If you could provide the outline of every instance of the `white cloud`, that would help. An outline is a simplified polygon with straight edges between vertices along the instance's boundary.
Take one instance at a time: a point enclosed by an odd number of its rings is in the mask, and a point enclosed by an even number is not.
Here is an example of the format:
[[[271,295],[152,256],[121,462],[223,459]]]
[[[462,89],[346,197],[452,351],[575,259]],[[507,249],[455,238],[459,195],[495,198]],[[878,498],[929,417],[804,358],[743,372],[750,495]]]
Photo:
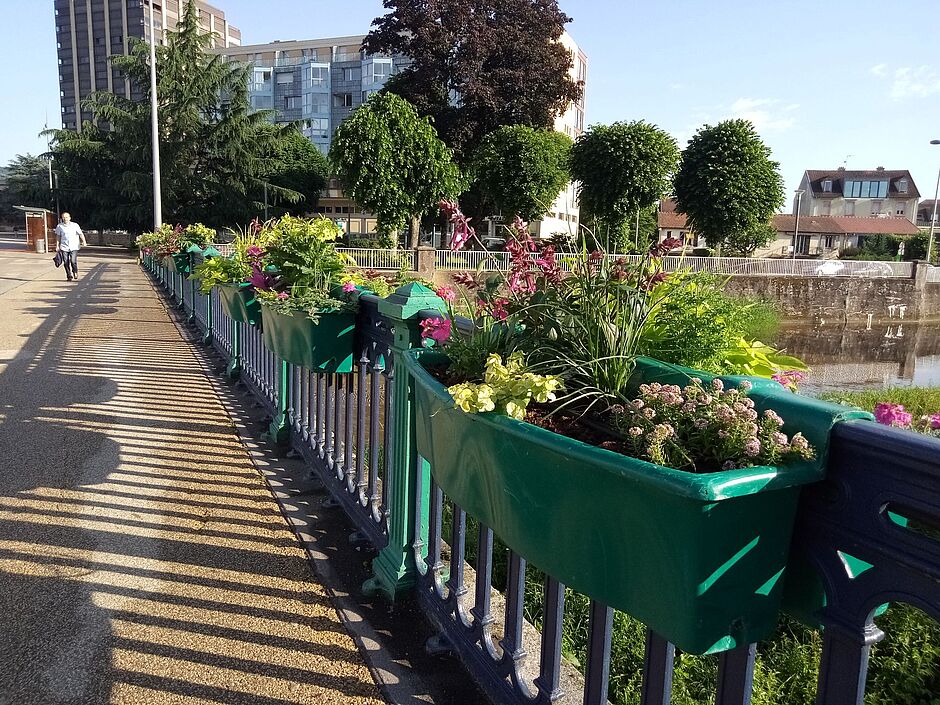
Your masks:
[[[940,74],[930,66],[924,65],[916,67],[907,66],[894,69],[884,64],[879,64],[870,68],[870,73],[877,78],[891,80],[889,92],[890,97],[896,101],[915,98],[925,98],[940,92]]]
[[[757,130],[776,130],[781,131],[791,129],[795,124],[795,118],[781,116],[780,112],[793,112],[799,108],[799,104],[791,104],[782,108],[778,107],[780,100],[765,98],[750,98],[744,97],[736,100],[730,107],[732,117],[751,121]]]

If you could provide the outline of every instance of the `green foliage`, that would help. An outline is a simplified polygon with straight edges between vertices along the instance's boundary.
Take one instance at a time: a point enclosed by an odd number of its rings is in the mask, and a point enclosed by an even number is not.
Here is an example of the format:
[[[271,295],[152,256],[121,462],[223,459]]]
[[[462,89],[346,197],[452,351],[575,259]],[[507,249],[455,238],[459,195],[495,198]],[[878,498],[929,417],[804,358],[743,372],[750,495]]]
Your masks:
[[[631,241],[637,212],[649,209],[668,192],[679,161],[679,151],[675,139],[657,126],[641,121],[619,122],[609,125],[595,125],[579,137],[572,150],[571,159],[571,176],[580,183],[581,206],[591,218],[617,231],[621,228],[629,232]]]
[[[265,250],[264,266],[273,268],[277,273],[278,284],[275,288],[290,295],[290,300],[296,300],[299,306],[306,302],[300,299],[314,292],[326,294],[339,282],[339,278],[345,267],[346,261],[335,249],[334,242],[341,234],[340,229],[331,221],[325,218],[305,219],[288,216],[264,224],[264,229],[269,240]]]
[[[202,294],[208,294],[214,286],[238,284],[248,281],[257,265],[259,266],[264,249],[271,241],[271,233],[269,229],[252,227],[237,234],[232,243],[232,256],[209,258],[194,268],[190,278],[199,281]]]
[[[328,159],[294,124],[279,127],[269,124],[258,125],[259,133],[264,135],[263,143],[265,147],[258,177],[269,184],[269,211],[276,216],[285,214],[298,215],[313,212],[321,192],[325,189],[330,175]],[[302,198],[296,198],[291,194],[299,194]]]
[[[392,93],[381,93],[374,96],[341,125],[335,134],[330,153],[331,164],[346,193],[360,205],[377,216],[379,229],[383,236],[402,228],[409,220],[413,222],[432,210],[441,199],[456,196],[462,187],[461,175],[452,160],[452,153],[438,137],[428,119],[419,117],[413,106]],[[417,248],[417,229],[413,227],[411,245]]]
[[[329,293],[319,289],[297,287],[287,291],[256,289],[256,295],[259,302],[274,311],[283,315],[291,315],[297,312],[303,312],[314,322],[318,321],[320,315],[354,308],[350,302],[338,299]]]
[[[476,182],[482,193],[499,211],[510,218],[516,215],[527,221],[538,219],[546,213],[569,180],[568,163],[572,143],[570,138],[559,132],[548,129],[537,130],[523,125],[503,126],[484,138],[474,157],[473,170]]]
[[[210,244],[214,242],[217,234],[215,230],[206,226],[201,223],[195,223],[183,229],[177,236],[177,241],[181,252],[185,252],[189,247],[194,245],[202,249],[207,248]]]
[[[555,392],[563,387],[558,377],[538,375],[527,371],[522,351],[517,351],[509,356],[504,363],[501,357],[493,352],[486,360],[482,383],[465,382],[449,387],[448,391],[453,398],[456,406],[467,413],[475,413],[495,411],[520,420],[524,418],[526,410],[530,401],[545,403],[554,401],[556,397]]]
[[[736,119],[700,128],[683,153],[682,162],[674,180],[677,209],[688,216],[688,223],[694,231],[705,237],[712,248],[741,240],[741,233],[754,233],[768,222],[784,201],[783,185],[778,163],[770,160],[770,151],[762,141],[749,121]]]
[[[296,176],[299,168],[295,130],[274,129],[267,122],[268,113],[251,111],[248,94],[249,68],[210,52],[212,38],[201,29],[195,2],[188,2],[176,30],[167,33],[167,44],[157,48],[163,215],[165,221],[187,223],[202,221],[215,228],[249,220],[262,210],[263,181],[269,181],[270,197],[278,203],[300,204],[311,192],[292,188],[309,181]],[[60,187],[62,206],[83,213],[83,218],[99,227],[144,231],[153,223],[149,46],[146,42],[132,39],[130,56],[114,56],[111,63],[141,89],[141,96],[132,100],[105,91],[92,94],[86,102],[96,119],[85,123],[80,131],[50,130],[57,167],[62,172]]]
[[[749,257],[753,255],[754,251],[777,239],[777,231],[775,227],[769,224],[760,224],[751,229],[729,233],[722,243],[724,256],[730,256]]]
[[[878,261],[894,261],[898,254],[900,244],[904,242],[905,248],[902,261],[926,260],[927,236],[923,234],[912,236],[905,236],[882,234],[864,235],[860,240],[860,247],[854,248],[845,248],[840,254],[840,259],[847,260]]]
[[[537,129],[552,129],[555,118],[582,96],[582,86],[570,77],[571,56],[559,40],[570,17],[560,11],[556,0],[449,0],[433,3],[416,0],[385,0],[389,13],[376,19],[363,47],[370,53],[407,56],[413,63],[385,86],[413,103],[422,115],[430,116],[445,142],[463,159],[469,159],[484,136],[504,125],[524,125]],[[450,97],[460,95],[459,102]]]
[[[668,362],[718,374],[753,374],[767,378],[780,369],[805,369],[804,365],[793,358],[778,358],[779,353],[771,348],[751,342],[761,335],[772,337],[779,324],[779,314],[767,304],[729,296],[724,293],[725,279],[711,274],[679,271],[657,286],[658,305],[643,328],[640,346],[641,353]],[[778,364],[771,369],[766,366],[772,360]]]
[[[0,217],[5,219],[22,218],[22,214],[13,210],[13,206],[20,205],[39,207],[51,207],[51,193],[49,187],[48,162],[36,156],[26,154],[17,156],[9,162],[6,168],[2,186],[0,186]]]
[[[940,411],[940,387],[895,387],[886,389],[871,389],[855,391],[848,391],[828,392],[821,395],[823,399],[837,403],[855,406],[873,412],[878,403],[902,404],[908,412],[917,418]]]

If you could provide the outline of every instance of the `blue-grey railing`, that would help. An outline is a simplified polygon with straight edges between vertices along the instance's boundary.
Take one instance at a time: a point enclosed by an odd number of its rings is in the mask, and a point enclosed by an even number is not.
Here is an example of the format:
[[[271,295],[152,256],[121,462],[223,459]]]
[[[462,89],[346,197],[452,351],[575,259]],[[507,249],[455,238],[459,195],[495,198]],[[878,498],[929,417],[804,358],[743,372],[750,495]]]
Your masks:
[[[395,403],[394,355],[418,320],[391,320],[380,312],[378,298],[366,295],[359,300],[357,371],[347,375],[319,373],[284,364],[265,348],[261,334],[255,327],[230,320],[215,293],[206,297],[150,256],[143,263],[202,336],[227,362],[228,374],[240,377],[272,416],[272,434],[281,422],[291,444],[356,527],[353,539],[373,545],[381,560],[401,554],[400,587],[414,595],[439,634],[428,647],[455,653],[494,703],[517,705],[576,703],[599,705],[607,702],[613,610],[598,601],[590,601],[588,650],[581,680],[571,678],[571,667],[562,658],[565,585],[546,575],[540,600],[541,632],[537,632],[524,620],[526,557],[506,550],[506,585],[494,585],[494,546],[500,538],[447,499],[422,460],[396,465],[395,410],[408,405]],[[812,566],[822,581],[828,605],[815,616],[825,626],[817,696],[818,705],[862,705],[870,647],[884,636],[872,619],[876,609],[886,602],[908,603],[940,621],[940,441],[866,422],[839,423],[833,433],[827,479],[803,491],[792,553]],[[750,704],[757,648],[754,644],[716,656],[719,679],[713,701],[719,705]],[[642,693],[642,705],[665,705],[670,702],[676,647],[648,631]],[[845,554],[873,566],[862,572],[846,570]],[[409,516],[395,515],[401,506],[411,507]],[[403,490],[410,495],[405,505],[400,502]]]

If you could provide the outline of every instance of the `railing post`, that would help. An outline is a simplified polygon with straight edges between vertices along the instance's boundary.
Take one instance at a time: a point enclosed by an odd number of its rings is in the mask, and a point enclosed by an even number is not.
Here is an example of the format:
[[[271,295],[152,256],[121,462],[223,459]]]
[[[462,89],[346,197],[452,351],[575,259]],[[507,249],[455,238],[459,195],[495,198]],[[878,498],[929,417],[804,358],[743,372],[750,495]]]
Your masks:
[[[373,576],[362,587],[366,594],[380,593],[393,600],[412,589],[416,585],[417,571],[413,545],[418,539],[416,526],[427,526],[428,496],[416,497],[418,486],[426,489],[430,487],[428,463],[420,462],[415,450],[414,392],[411,377],[397,361],[410,350],[421,346],[419,315],[424,310],[446,311],[444,302],[425,286],[411,282],[378,303],[378,312],[390,321],[393,332],[392,353],[393,377],[391,419],[386,422],[392,424],[391,447],[386,449],[389,460],[387,483],[388,543],[372,562]],[[419,482],[418,472],[423,475]]]
[[[285,446],[289,443],[291,426],[288,416],[290,385],[290,364],[283,360],[279,360],[279,366],[277,378],[277,411],[268,429],[267,436],[276,446]]]
[[[205,319],[206,329],[202,341],[204,345],[208,346],[212,344],[213,336],[212,289],[206,297],[206,314]],[[208,259],[221,256],[221,253],[211,245],[201,251],[204,259]],[[195,311],[195,298],[193,306]]]
[[[226,371],[227,375],[230,379],[235,380],[239,378],[242,370],[241,349],[241,326],[234,321],[230,320],[231,326],[231,356]]]

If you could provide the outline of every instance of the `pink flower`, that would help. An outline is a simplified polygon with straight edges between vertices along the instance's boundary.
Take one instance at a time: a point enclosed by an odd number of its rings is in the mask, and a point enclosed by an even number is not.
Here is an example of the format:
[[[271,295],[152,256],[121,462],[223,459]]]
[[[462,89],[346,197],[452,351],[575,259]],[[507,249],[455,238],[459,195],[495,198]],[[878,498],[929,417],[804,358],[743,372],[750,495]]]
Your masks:
[[[439,203],[440,208],[454,226],[454,230],[450,244],[450,249],[453,251],[460,250],[471,238],[475,237],[475,231],[469,224],[471,219],[467,218],[462,212],[457,202],[442,199]]]
[[[491,312],[493,318],[498,321],[505,321],[509,315],[505,305],[508,304],[508,300],[504,298],[498,298],[493,301],[493,306]]]
[[[931,429],[936,430],[940,430],[940,413],[936,413],[928,416],[927,418],[930,424]]]
[[[549,245],[542,248],[540,255],[535,261],[536,266],[541,270],[542,274],[548,282],[557,284],[561,282],[563,275],[557,263],[555,248]]]
[[[448,340],[451,334],[452,324],[449,319],[437,318],[425,319],[420,322],[421,330],[421,337],[426,340],[430,339],[439,344],[442,344]]]
[[[344,293],[350,293],[356,291],[356,285],[352,281],[348,281],[343,285],[342,289]]]
[[[668,237],[657,245],[653,246],[650,250],[650,255],[653,257],[661,257],[667,254],[672,250],[682,246],[683,244],[682,240],[672,237]]]
[[[471,289],[477,288],[478,284],[472,275],[466,272],[459,272],[452,275],[452,278],[455,283]]]
[[[805,380],[805,373],[796,370],[777,372],[770,378],[777,382],[791,391],[797,391],[799,383]]]
[[[456,298],[456,293],[454,289],[450,287],[446,286],[441,286],[435,290],[436,295],[446,302],[453,302]]]
[[[285,300],[289,298],[290,296],[288,292],[282,291],[277,294],[277,298],[280,300]]]
[[[877,422],[881,424],[898,428],[910,428],[913,418],[911,414],[906,411],[903,405],[899,404],[884,403],[880,403],[876,406],[874,414]]]
[[[255,289],[262,290],[269,290],[274,287],[275,280],[271,275],[263,271],[256,265],[255,265],[249,281]]]

